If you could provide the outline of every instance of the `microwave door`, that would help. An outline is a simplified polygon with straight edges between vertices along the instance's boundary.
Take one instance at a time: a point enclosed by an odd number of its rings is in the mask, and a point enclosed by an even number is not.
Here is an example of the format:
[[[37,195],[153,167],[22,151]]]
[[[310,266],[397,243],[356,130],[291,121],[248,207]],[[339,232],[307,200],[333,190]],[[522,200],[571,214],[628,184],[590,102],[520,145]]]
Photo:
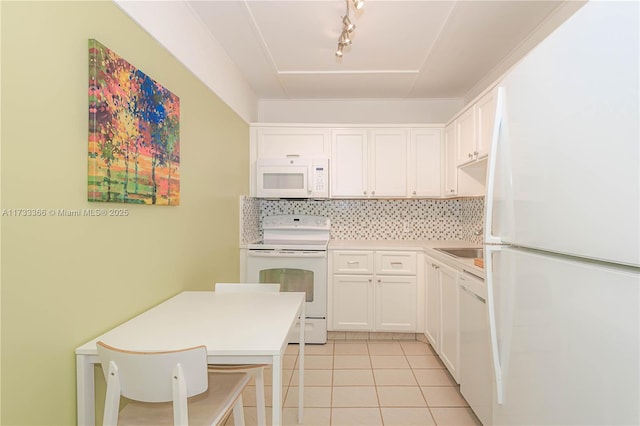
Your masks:
[[[302,198],[308,197],[309,181],[309,167],[306,165],[294,166],[263,166],[259,169],[258,178],[257,197]]]

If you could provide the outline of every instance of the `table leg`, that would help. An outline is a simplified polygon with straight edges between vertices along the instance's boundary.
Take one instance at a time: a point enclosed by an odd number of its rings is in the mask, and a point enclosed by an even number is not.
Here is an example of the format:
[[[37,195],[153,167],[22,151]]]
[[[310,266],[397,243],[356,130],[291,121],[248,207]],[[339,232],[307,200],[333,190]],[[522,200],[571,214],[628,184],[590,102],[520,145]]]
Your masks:
[[[272,425],[276,426],[282,424],[282,355],[273,356],[272,375]]]
[[[303,303],[302,312],[300,318],[299,352],[299,359],[298,363],[299,375],[299,380],[298,423],[303,424],[304,399],[304,367],[305,333],[305,307]]]
[[[83,426],[93,426],[95,423],[95,394],[94,371],[94,364],[90,361],[90,357],[85,355],[76,355],[77,393],[77,424]]]

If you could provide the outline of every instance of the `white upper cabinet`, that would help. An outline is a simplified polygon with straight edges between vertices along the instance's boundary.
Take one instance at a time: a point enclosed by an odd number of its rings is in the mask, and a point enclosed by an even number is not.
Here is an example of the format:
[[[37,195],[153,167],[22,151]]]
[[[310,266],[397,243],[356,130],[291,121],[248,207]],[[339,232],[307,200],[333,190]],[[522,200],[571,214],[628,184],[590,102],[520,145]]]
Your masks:
[[[482,159],[488,156],[493,135],[495,116],[496,118],[496,90],[492,90],[486,94],[477,102],[475,106],[477,126],[476,151],[477,152],[476,159]]]
[[[272,158],[293,157],[314,158],[329,157],[330,153],[330,130],[326,128],[286,127],[256,127],[254,136],[257,158]]]
[[[252,125],[250,129],[250,196],[256,196],[256,186],[257,181],[256,164],[258,158],[329,158],[331,154],[331,132],[329,128],[313,127],[304,127],[292,125],[272,126],[256,126]]]
[[[330,192],[332,198],[394,198],[417,197],[439,197],[443,195],[444,150],[443,129],[439,126],[404,127],[391,125],[384,127],[354,125],[342,127],[319,127],[292,124],[274,125],[251,125],[250,152],[250,195],[255,196],[257,179],[256,160],[267,158],[329,158],[329,170]],[[455,195],[446,192],[446,196]]]
[[[405,197],[407,194],[407,177],[406,170],[408,154],[408,146],[407,133],[406,129],[376,129],[369,132],[370,139],[369,190],[370,197]]]
[[[414,197],[436,197],[442,195],[442,167],[443,163],[442,140],[442,129],[410,129],[409,148],[409,152],[407,168],[408,172],[408,195]]]
[[[368,138],[366,129],[334,129],[331,136],[332,146],[330,167],[331,185],[331,193],[333,197],[368,197]]]
[[[458,117],[454,122],[457,141],[457,162],[458,166],[471,162],[475,160],[476,145],[475,142],[476,128],[475,111],[473,107],[471,107]]]
[[[485,194],[486,169],[488,156],[493,135],[497,100],[496,90],[492,89],[486,93],[468,108],[461,113],[446,129],[447,139],[455,133],[456,144],[455,151],[456,155],[457,175],[453,176],[454,171],[446,171],[445,178],[450,180],[445,186],[445,195],[472,196],[481,196]],[[458,188],[452,193],[455,184]],[[447,152],[453,147],[447,146]],[[448,159],[446,165],[450,165]],[[455,177],[456,183],[452,183]],[[449,129],[452,124],[453,129]]]
[[[333,129],[332,134],[331,179],[333,197],[404,197],[407,193],[407,181],[406,168],[408,152],[407,131],[402,129]]]
[[[444,183],[443,196],[455,196],[458,192],[458,183],[457,152],[456,129],[454,122],[445,128],[444,145],[445,143],[444,166]]]
[[[496,90],[491,90],[484,95],[475,103],[458,117],[454,123],[456,127],[458,145],[457,150],[457,164],[460,166],[486,158],[488,155],[492,137],[494,124],[496,104]]]

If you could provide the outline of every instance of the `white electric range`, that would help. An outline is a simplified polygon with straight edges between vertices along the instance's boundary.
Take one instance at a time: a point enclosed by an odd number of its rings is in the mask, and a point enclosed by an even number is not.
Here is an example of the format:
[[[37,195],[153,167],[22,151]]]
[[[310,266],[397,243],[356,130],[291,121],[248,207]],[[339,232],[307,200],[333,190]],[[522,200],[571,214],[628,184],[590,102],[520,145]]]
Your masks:
[[[246,282],[263,283],[280,283],[281,291],[302,292],[306,293],[305,343],[326,343],[327,335],[327,252],[330,235],[330,221],[328,217],[305,215],[275,215],[264,218],[262,223],[263,241],[258,243],[248,245],[246,265]],[[298,331],[293,330],[290,336],[293,343],[297,342]]]

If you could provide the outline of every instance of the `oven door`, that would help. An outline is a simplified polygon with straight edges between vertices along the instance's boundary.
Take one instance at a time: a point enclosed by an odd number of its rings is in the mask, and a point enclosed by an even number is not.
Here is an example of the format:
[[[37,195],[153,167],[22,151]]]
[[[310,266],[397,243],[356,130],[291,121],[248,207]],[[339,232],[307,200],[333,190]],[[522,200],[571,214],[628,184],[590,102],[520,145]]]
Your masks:
[[[280,283],[281,291],[306,292],[306,318],[326,318],[327,304],[327,251],[300,251],[268,250],[249,250],[247,257],[247,282],[264,283]]]

